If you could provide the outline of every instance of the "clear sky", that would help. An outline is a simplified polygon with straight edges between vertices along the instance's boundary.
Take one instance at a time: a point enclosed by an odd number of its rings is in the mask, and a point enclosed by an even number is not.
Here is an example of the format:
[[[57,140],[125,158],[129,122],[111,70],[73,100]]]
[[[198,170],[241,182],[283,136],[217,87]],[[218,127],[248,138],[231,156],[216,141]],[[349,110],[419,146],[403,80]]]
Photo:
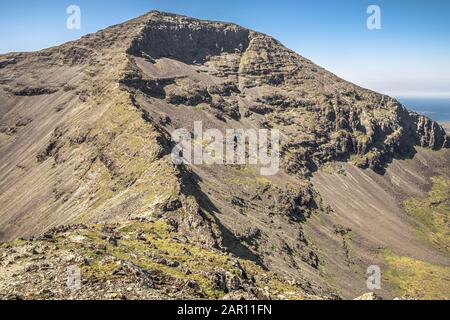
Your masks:
[[[309,1],[295,0],[190,0],[24,0],[1,0],[0,5],[0,53],[36,50],[63,43],[114,24],[122,22],[155,9],[207,19],[234,22],[246,27],[272,35],[293,50],[342,77],[355,83],[374,90],[396,96],[450,96],[450,0],[314,0]],[[367,7],[372,4],[381,7],[381,30],[370,30],[366,27]],[[73,4],[81,8],[81,30],[66,29],[67,7]]]

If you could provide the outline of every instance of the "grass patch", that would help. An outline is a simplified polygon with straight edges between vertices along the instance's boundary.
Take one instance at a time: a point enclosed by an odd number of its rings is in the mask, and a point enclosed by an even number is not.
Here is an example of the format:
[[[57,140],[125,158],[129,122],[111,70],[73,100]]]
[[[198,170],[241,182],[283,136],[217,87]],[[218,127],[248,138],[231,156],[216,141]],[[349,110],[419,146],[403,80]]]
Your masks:
[[[397,255],[390,251],[383,251],[382,256],[388,265],[388,269],[383,274],[383,280],[388,282],[397,296],[403,296],[408,295],[418,299],[425,300],[450,299],[450,267],[432,264],[419,260],[408,257]]]
[[[105,253],[97,253],[90,248],[77,248],[71,246],[71,250],[80,251],[91,260],[89,264],[83,267],[83,273],[85,277],[105,280],[114,277],[113,272],[117,267],[116,263],[111,261],[110,257],[124,261],[129,261],[146,271],[157,271],[179,280],[193,280],[200,286],[199,290],[205,299],[221,299],[227,292],[214,289],[212,281],[208,274],[214,270],[222,270],[230,274],[238,275],[240,271],[234,262],[236,260],[221,252],[198,246],[192,243],[186,243],[178,241],[179,234],[171,231],[169,226],[163,221],[145,223],[135,222],[117,229],[120,236],[116,247],[109,243],[99,230],[92,229],[80,232],[88,239],[90,244],[95,244],[106,248]],[[239,263],[244,267],[249,277],[253,277],[260,287],[269,289],[273,296],[282,295],[290,299],[303,299],[304,295],[294,286],[284,279],[273,274],[267,273],[258,266],[249,261],[238,259]],[[168,260],[179,262],[180,266],[174,267],[156,262],[149,256],[153,253]],[[182,268],[187,268],[191,273],[185,273]],[[140,239],[136,239],[139,233]],[[143,236],[146,241],[142,241]]]
[[[449,222],[450,206],[450,179],[446,177],[441,176],[432,178],[432,188],[424,198],[415,198],[404,201],[403,205],[408,214],[414,219],[419,237],[429,241],[438,248],[450,255],[450,226]]]

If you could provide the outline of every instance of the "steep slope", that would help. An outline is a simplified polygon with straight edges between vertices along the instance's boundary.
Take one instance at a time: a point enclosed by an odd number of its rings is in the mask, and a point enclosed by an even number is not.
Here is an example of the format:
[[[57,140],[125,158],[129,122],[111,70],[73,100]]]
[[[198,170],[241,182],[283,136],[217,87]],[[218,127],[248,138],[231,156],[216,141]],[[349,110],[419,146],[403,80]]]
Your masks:
[[[328,261],[327,271],[330,275],[330,281],[335,283],[341,288],[341,292],[355,292],[360,295],[365,291],[366,271],[368,266],[377,264],[381,268],[383,279],[381,291],[385,297],[404,295],[416,290],[416,298],[433,296],[448,300],[448,289],[435,292],[434,288],[440,285],[444,288],[450,286],[448,276],[436,276],[431,283],[426,284],[415,272],[432,277],[433,270],[415,270],[414,264],[410,263],[395,272],[390,269],[398,267],[389,263],[401,257],[407,257],[418,264],[428,264],[436,269],[443,268],[448,275],[450,264],[448,246],[450,242],[448,238],[448,209],[440,210],[437,217],[434,208],[450,204],[450,190],[448,186],[450,179],[450,150],[433,151],[420,149],[414,158],[394,160],[387,169],[385,174],[381,175],[369,170],[362,170],[349,163],[338,163],[320,170],[313,178],[313,183],[327,204],[333,208],[334,214],[309,224],[321,250],[324,261]],[[440,198],[431,198],[423,212],[428,222],[438,218],[438,228],[436,234],[446,234],[440,244],[421,235],[425,232],[429,236],[434,237],[433,230],[423,228],[421,220],[409,210],[417,206],[414,202],[427,201],[428,193],[437,188],[442,195]],[[410,284],[397,291],[398,279],[407,278]],[[436,179],[441,182],[439,186],[435,184]],[[446,243],[447,249],[441,244]]]
[[[102,222],[123,224],[125,220],[154,218],[164,220],[195,243],[210,248],[222,248],[239,257],[251,260],[264,268],[295,279],[303,290],[312,294],[329,295],[335,291],[348,298],[366,292],[363,267],[378,254],[375,249],[380,243],[406,252],[434,262],[448,264],[448,258],[428,254],[426,244],[408,245],[413,236],[395,237],[396,229],[411,228],[411,222],[399,223],[386,233],[393,236],[387,239],[377,224],[390,224],[371,205],[355,210],[370,213],[370,218],[359,216],[360,233],[358,271],[347,264],[347,248],[341,247],[347,228],[357,230],[347,218],[356,214],[339,205],[357,190],[363,194],[354,200],[360,207],[366,203],[365,197],[380,191],[389,193],[392,187],[377,182],[381,174],[389,175],[389,164],[395,159],[415,158],[416,146],[437,150],[447,155],[450,140],[440,125],[429,119],[409,111],[394,99],[348,83],[284,47],[271,37],[231,24],[198,20],[159,12],[152,12],[146,15],[67,44],[35,53],[19,53],[0,56],[0,158],[0,241],[39,234],[58,226],[79,223],[93,224]],[[276,176],[261,177],[255,166],[204,165],[176,166],[171,161],[171,133],[180,127],[193,131],[194,121],[202,121],[203,129],[258,128],[280,129],[281,135],[281,170]],[[353,180],[336,182],[321,172],[337,161],[349,162],[340,173],[349,171]],[[385,210],[393,216],[405,214],[397,199],[392,199],[392,206]],[[423,173],[422,180],[434,174],[448,174],[448,162],[442,162],[439,170]],[[370,185],[377,189],[360,190],[366,175],[371,176]],[[342,183],[349,186],[346,194],[334,194]],[[426,161],[430,166],[437,153],[432,152]]]
[[[36,53],[8,55],[2,59],[9,62],[2,69],[2,148],[1,193],[2,213],[1,217],[3,238],[9,238],[42,232],[52,227],[77,221],[111,221],[116,217],[125,218],[145,212],[154,212],[171,206],[178,210],[181,183],[180,173],[171,163],[165,138],[143,112],[135,107],[131,96],[119,88],[119,82],[128,66],[129,61],[126,51],[145,24],[146,18],[142,17],[122,25],[112,27],[93,35],[87,36],[78,41]],[[195,224],[197,217],[194,207],[190,223]],[[187,199],[186,207],[195,206]],[[146,201],[152,197],[158,201]]]
[[[443,122],[441,123],[442,127],[447,131],[445,132],[450,132],[450,122]]]

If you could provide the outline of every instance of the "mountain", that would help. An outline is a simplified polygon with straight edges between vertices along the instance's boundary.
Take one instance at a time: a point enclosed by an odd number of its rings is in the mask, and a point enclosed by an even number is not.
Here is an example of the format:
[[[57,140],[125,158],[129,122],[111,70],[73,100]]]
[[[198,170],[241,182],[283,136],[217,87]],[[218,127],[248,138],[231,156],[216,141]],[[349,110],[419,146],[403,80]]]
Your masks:
[[[167,288],[193,282],[180,295],[219,298],[231,292],[260,297],[352,298],[370,291],[366,286],[366,267],[379,264],[383,272],[383,285],[379,293],[385,297],[408,294],[420,298],[448,297],[449,246],[448,231],[450,138],[437,122],[410,111],[393,98],[350,84],[290,50],[269,36],[228,23],[206,21],[154,11],[148,14],[62,45],[32,53],[12,53],[0,56],[0,240],[6,241],[2,246],[0,293],[7,297],[64,297],[66,293],[55,287],[59,281],[38,280],[32,285],[20,285],[29,273],[50,274],[60,280],[67,264],[82,265],[85,286],[93,289],[90,298],[111,298],[110,292],[121,288],[124,297],[179,298]],[[172,133],[181,127],[193,132],[195,121],[202,121],[203,129],[279,129],[281,169],[276,175],[262,176],[256,165],[175,165],[172,161]],[[269,286],[265,296],[257,292]],[[424,270],[433,274],[423,279]],[[112,277],[114,284],[103,288]],[[191,273],[182,272],[183,267],[192,269]],[[195,251],[193,260],[188,252]]]
[[[441,124],[442,126],[446,131],[447,132],[449,132],[450,130],[450,122],[442,122]]]

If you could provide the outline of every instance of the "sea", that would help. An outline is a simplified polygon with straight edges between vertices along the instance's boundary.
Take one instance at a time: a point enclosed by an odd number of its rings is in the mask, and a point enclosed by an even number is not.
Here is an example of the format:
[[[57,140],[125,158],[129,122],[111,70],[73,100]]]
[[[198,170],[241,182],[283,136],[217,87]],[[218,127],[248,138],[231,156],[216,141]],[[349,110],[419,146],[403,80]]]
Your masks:
[[[436,121],[441,122],[450,122],[450,98],[428,98],[396,97],[403,105],[409,109],[426,116]]]

